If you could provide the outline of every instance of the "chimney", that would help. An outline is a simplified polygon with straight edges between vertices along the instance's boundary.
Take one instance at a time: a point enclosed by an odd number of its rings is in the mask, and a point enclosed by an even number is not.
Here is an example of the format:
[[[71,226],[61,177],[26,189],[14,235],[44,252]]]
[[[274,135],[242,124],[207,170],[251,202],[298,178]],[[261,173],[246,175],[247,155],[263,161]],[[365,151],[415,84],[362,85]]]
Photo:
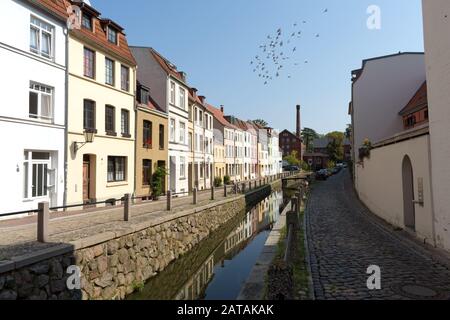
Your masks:
[[[206,97],[204,96],[199,96],[200,101],[203,103],[205,102]]]
[[[223,115],[224,113],[224,106],[222,105],[221,104],[220,109],[222,113]]]
[[[197,93],[199,91],[195,88],[191,88],[193,97],[196,98],[197,97]]]
[[[301,106],[299,105],[296,106],[297,110],[297,122],[296,133],[298,138],[301,138],[301,110],[300,112]]]

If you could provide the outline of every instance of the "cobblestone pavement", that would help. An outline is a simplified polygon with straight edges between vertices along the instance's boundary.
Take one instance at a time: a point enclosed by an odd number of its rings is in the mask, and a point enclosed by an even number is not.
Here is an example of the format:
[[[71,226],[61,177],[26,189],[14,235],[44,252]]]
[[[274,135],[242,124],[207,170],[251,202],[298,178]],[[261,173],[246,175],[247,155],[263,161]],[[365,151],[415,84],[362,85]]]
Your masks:
[[[313,187],[306,212],[307,216],[307,230],[310,261],[314,288],[316,299],[346,300],[371,299],[450,299],[450,271],[447,266],[434,260],[418,247],[396,236],[394,230],[385,227],[376,221],[357,198],[352,188],[349,172],[344,171],[325,182],[321,182]],[[378,265],[381,269],[381,290],[368,290],[367,281],[370,275],[366,273],[370,265]]]

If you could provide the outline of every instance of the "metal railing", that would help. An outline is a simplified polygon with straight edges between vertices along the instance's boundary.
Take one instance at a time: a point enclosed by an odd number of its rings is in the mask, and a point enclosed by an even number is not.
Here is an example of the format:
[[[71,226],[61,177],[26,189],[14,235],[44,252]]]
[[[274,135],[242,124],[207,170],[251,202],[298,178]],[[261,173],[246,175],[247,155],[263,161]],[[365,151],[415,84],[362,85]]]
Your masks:
[[[90,202],[63,206],[50,207],[48,202],[42,202],[38,204],[38,208],[34,209],[4,213],[0,213],[0,218],[8,217],[21,216],[27,214],[37,214],[37,236],[39,242],[48,242],[49,236],[48,231],[48,227],[50,219],[50,213],[61,212],[65,212],[69,209],[80,208],[86,209],[86,207],[96,208],[96,206],[103,205],[110,207],[111,209],[123,207],[123,221],[130,221],[131,217],[131,207],[141,203],[134,203],[136,200],[152,202],[157,202],[151,195],[135,196],[134,197],[130,194],[126,194],[121,197],[108,199],[103,201]],[[250,180],[223,186],[223,196],[242,194],[258,189],[272,182],[297,174],[297,172],[289,172],[265,177],[260,179]],[[195,187],[192,191],[192,204],[198,204],[199,194],[211,193],[210,200],[215,200],[216,192],[220,189],[213,187],[199,191]],[[177,196],[187,196],[190,192],[181,192],[175,193],[169,190],[162,197],[166,196],[166,210],[170,212],[173,208],[173,199]],[[152,200],[143,200],[149,198]]]

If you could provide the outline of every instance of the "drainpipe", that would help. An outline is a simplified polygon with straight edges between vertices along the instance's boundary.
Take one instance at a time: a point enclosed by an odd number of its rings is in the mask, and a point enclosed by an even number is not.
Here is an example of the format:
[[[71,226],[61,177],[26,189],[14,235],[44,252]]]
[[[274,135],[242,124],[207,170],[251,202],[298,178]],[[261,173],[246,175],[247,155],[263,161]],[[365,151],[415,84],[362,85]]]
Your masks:
[[[68,100],[69,89],[68,91],[69,83],[69,29],[65,28],[66,41],[65,46],[65,68],[66,66],[65,75],[65,104],[64,109],[65,107],[64,134],[64,187],[63,202],[63,206],[67,206],[67,199],[68,185],[67,181],[68,171],[68,158],[69,154],[68,137],[68,104],[69,98]]]
[[[137,92],[137,70],[138,66],[135,67],[137,68],[133,69],[134,89],[134,101],[135,121],[135,125],[134,146],[134,166],[133,164],[134,170],[134,182],[133,191],[135,196],[136,196],[137,184],[137,151],[138,143],[137,145],[138,129],[138,103],[136,98]],[[153,161],[152,164],[153,166]]]
[[[433,182],[432,167],[432,159],[430,135],[429,134],[427,138],[428,146],[428,155],[429,167],[430,187],[430,191],[431,197],[430,201],[431,205],[432,231],[432,236],[433,246],[437,248],[436,233],[435,215],[434,194]]]

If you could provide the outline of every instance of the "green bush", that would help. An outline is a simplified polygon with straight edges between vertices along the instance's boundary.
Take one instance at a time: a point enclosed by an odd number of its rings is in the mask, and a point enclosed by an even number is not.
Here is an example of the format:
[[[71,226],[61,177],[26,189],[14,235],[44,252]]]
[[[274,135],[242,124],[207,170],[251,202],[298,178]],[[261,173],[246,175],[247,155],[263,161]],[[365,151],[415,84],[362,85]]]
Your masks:
[[[163,183],[167,174],[167,173],[165,169],[166,168],[158,167],[154,173],[153,172],[151,184],[152,196],[154,199],[158,199],[163,193],[164,192],[163,187]]]
[[[224,176],[223,182],[225,185],[229,185],[231,183],[231,179],[230,176],[226,175],[227,176]]]
[[[214,180],[214,185],[215,187],[219,187],[222,186],[222,178],[220,177],[215,177]]]

